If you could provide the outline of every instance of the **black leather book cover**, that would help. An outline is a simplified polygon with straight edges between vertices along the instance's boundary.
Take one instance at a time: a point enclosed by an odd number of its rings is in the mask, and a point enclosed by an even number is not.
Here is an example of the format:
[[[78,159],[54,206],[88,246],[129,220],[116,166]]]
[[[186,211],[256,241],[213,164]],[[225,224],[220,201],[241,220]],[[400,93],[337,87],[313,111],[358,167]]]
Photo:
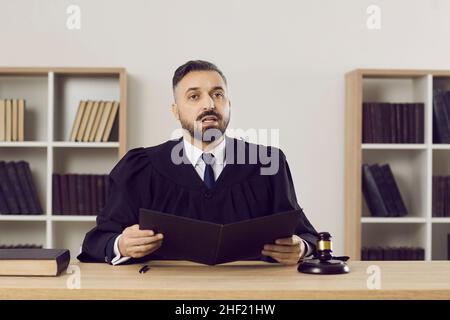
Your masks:
[[[159,259],[178,260],[186,260],[211,265],[246,259],[258,259],[265,244],[274,243],[276,239],[289,237],[293,235],[300,216],[299,211],[294,210],[223,225],[159,212],[147,209],[140,208],[139,224],[141,230],[151,230],[164,235],[162,246],[155,252]]]
[[[389,214],[375,179],[370,169],[370,166],[366,164],[362,165],[362,189],[365,200],[370,211],[372,216],[377,217],[388,217]]]
[[[62,174],[61,176],[60,174],[61,190],[61,198],[62,210],[61,214],[65,215],[69,215],[70,213],[70,209],[69,192],[68,175],[66,174]]]
[[[57,215],[62,213],[61,200],[61,194],[60,189],[61,191],[60,182],[60,175],[58,174],[52,174],[52,198],[53,210],[53,214]]]
[[[27,202],[24,195],[17,171],[16,170],[15,163],[11,161],[6,163],[6,169],[9,180],[11,184],[12,190],[19,207],[19,214],[28,214],[30,210],[28,209]]]
[[[57,275],[61,274],[65,270],[69,264],[70,260],[70,251],[66,249],[0,249],[0,260],[36,260],[36,262],[44,260],[54,260],[57,264]]]
[[[36,185],[35,185],[33,177],[30,166],[28,162],[23,162],[23,164],[22,165],[26,173],[27,179],[28,181],[28,185],[31,189],[33,208],[35,209],[32,211],[37,213],[35,214],[43,214],[43,210],[39,198],[37,191]]]
[[[77,206],[78,200],[76,188],[77,184],[77,178],[78,180],[77,174],[67,174],[68,178],[69,194],[69,214],[72,215],[77,215],[78,213],[78,204]]]
[[[386,164],[381,166],[381,171],[382,171],[386,181],[393,200],[395,204],[397,216],[405,216],[409,213],[404,202],[401,194],[393,174],[389,164]]]
[[[377,164],[369,166],[371,171],[379,190],[387,210],[390,217],[398,216],[397,208],[396,206],[390,190],[388,180],[387,180],[381,167]]]

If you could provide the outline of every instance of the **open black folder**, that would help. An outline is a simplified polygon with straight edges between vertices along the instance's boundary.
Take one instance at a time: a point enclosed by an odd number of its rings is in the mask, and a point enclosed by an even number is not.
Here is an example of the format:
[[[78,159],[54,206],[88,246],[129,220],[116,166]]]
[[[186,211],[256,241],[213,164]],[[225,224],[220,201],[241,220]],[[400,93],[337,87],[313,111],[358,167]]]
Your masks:
[[[176,260],[186,260],[211,265],[219,264],[238,260],[259,259],[264,245],[274,243],[276,239],[289,237],[293,235],[300,216],[299,211],[295,210],[265,216],[223,225],[178,216],[140,208],[139,224],[141,230],[151,230],[164,235],[162,245],[155,253],[159,259]]]

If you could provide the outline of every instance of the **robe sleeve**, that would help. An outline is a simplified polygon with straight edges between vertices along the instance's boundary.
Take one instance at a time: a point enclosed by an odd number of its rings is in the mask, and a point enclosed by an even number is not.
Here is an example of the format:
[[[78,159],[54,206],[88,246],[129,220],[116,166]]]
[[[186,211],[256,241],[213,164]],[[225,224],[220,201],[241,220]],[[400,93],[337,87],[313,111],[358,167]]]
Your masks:
[[[301,210],[298,224],[294,233],[309,243],[313,253],[316,249],[316,242],[318,238],[318,234],[317,232],[308,219],[298,203],[294,186],[289,166],[284,153],[279,149],[277,149],[279,154],[277,158],[279,161],[279,165],[277,173],[272,176],[273,209],[273,212],[280,212],[292,210]]]
[[[138,223],[138,214],[139,208],[144,206],[144,201],[148,194],[150,179],[151,168],[148,157],[145,153],[144,148],[137,148],[129,151],[116,165],[109,174],[110,192],[106,201],[105,206],[99,213],[96,220],[96,226],[86,234],[85,238],[82,245],[82,251],[77,258],[83,262],[106,262],[110,263],[113,257],[113,246],[115,238],[126,228]]]

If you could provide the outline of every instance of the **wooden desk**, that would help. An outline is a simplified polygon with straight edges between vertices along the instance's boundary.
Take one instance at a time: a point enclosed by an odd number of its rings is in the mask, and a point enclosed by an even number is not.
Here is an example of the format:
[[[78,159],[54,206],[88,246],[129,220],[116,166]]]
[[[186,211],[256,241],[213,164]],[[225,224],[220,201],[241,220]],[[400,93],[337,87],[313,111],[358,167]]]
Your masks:
[[[111,266],[106,264],[85,264],[74,261],[72,265],[79,266],[81,283],[81,289],[67,289],[67,282],[75,275],[65,273],[59,277],[48,278],[42,277],[0,277],[0,299],[183,299],[381,299],[450,299],[450,261],[416,262],[366,262],[354,261],[349,263],[351,273],[343,275],[327,275],[319,276],[298,273],[295,266],[286,266],[261,262],[237,262],[212,267],[181,261],[154,261],[149,263],[151,269],[143,275],[138,272],[142,265]],[[379,265],[381,272],[381,289],[367,289],[367,269],[368,265]]]

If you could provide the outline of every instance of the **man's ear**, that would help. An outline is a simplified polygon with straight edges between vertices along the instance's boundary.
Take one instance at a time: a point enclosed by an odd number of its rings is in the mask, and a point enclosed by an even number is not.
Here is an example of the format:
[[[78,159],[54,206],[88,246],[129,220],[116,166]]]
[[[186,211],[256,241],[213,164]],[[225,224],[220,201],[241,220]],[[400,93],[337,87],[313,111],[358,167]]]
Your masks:
[[[178,109],[178,105],[174,102],[172,105],[171,110],[172,108],[172,112],[175,118],[178,120],[180,119],[179,116]]]

